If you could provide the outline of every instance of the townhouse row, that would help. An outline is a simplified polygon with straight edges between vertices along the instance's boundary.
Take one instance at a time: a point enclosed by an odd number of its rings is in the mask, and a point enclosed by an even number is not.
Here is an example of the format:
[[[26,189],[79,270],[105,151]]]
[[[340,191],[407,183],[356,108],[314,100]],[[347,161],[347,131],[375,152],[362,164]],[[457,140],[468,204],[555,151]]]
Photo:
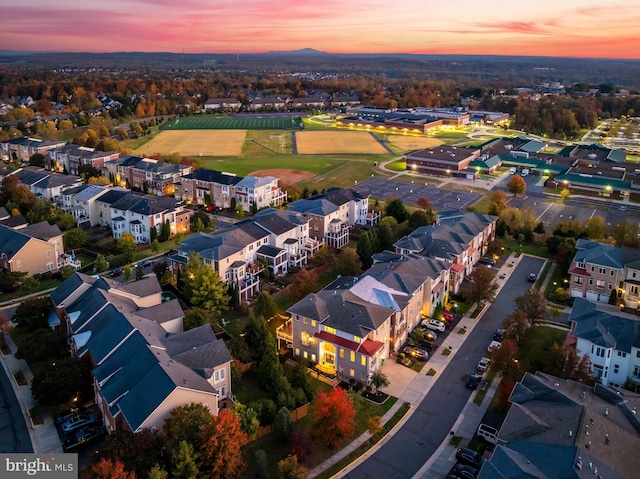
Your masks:
[[[470,273],[474,265],[486,251],[488,243],[495,238],[496,217],[477,213],[461,213],[440,220],[434,225],[419,229],[395,243],[395,252],[386,251],[373,256],[374,265],[360,276],[340,278],[319,292],[310,294],[287,310],[291,317],[277,332],[278,339],[292,346],[295,355],[307,359],[319,369],[327,374],[368,384],[373,374],[387,358],[394,355],[406,342],[409,334],[421,321],[424,316],[432,316],[438,304],[445,305],[450,294],[459,292],[464,275]]]
[[[177,300],[163,298],[160,284],[155,276],[124,284],[101,277],[92,277],[76,272],[51,293],[53,309],[48,322],[52,328],[59,328],[67,334],[71,355],[90,364],[96,405],[100,408],[104,425],[109,432],[124,430],[138,432],[146,428],[158,431],[174,408],[193,403],[203,404],[216,416],[221,407],[231,405],[234,399],[231,389],[231,357],[223,340],[217,338],[209,324],[183,332],[184,314]]]

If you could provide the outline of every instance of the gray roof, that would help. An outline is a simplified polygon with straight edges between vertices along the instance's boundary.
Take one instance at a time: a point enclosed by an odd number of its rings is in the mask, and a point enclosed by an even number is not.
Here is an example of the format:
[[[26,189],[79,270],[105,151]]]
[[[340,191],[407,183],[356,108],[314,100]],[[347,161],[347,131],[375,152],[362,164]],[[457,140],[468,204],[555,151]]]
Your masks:
[[[162,341],[169,355],[176,356],[197,347],[203,346],[211,342],[218,341],[210,324],[206,324],[201,326],[176,334],[167,337]]]
[[[123,284],[110,280],[110,285],[117,287],[117,288],[139,297],[144,297],[163,292],[156,277],[151,276],[139,280]]]
[[[95,278],[75,271],[71,276],[64,281],[52,292],[50,296],[55,306],[59,306],[76,291],[83,284],[92,284],[95,282]]]
[[[276,257],[284,251],[283,249],[276,247],[267,245],[263,245],[255,252],[258,254],[263,255],[267,257],[274,258]]]
[[[4,207],[0,207],[0,219],[4,219],[10,217],[10,215],[8,211]]]
[[[108,192],[101,196],[100,195],[99,201],[108,204],[112,205],[113,204],[123,197],[128,195],[131,193],[127,190],[111,189]]]
[[[576,298],[568,320],[575,322],[572,334],[579,338],[587,340],[597,346],[611,348],[631,354],[633,347],[640,348],[640,320],[627,318],[607,311],[598,310],[597,305],[582,298]]]
[[[262,239],[266,238],[270,235],[265,229],[251,221],[249,222],[242,222],[225,229],[219,230],[213,233],[199,233],[188,237],[183,240],[178,250],[185,253],[197,252],[202,258],[215,261],[219,261],[232,255],[240,251],[248,245]]]
[[[21,214],[17,214],[19,215],[9,217],[0,221],[0,225],[4,225],[13,229],[18,229],[22,226],[28,225],[26,218]]]
[[[155,306],[139,310],[135,312],[136,315],[153,321],[161,324],[178,318],[182,319],[184,317],[184,313],[177,299],[172,299],[172,300],[164,302]]]
[[[49,224],[47,221],[42,221],[42,222],[30,225],[20,229],[20,232],[26,235],[45,241],[47,241],[52,238],[62,235],[62,232],[58,226]]]
[[[624,266],[622,260],[622,249],[613,245],[596,242],[584,239],[579,239],[576,244],[576,253],[574,257],[574,261],[613,268],[620,269]]]
[[[300,199],[289,204],[289,210],[300,213],[307,214],[311,214],[319,216],[326,216],[339,210],[338,207],[333,203],[326,199],[322,198],[317,199]]]
[[[206,169],[197,169],[189,174],[184,176],[184,178],[202,181],[224,185],[236,185],[244,178],[232,174],[214,170]]]
[[[439,220],[437,224],[418,228],[408,235],[397,241],[394,245],[397,249],[407,250],[424,256],[435,257],[452,260],[468,248],[474,238],[479,234],[490,224],[496,221],[498,217],[479,213],[467,213],[458,216]]]
[[[88,201],[100,195],[105,194],[108,190],[108,188],[100,186],[92,185],[88,185],[88,186],[75,194],[74,199],[81,201]]]
[[[395,311],[391,308],[377,305],[362,299],[349,291],[323,290],[317,293],[310,294],[289,308],[287,312],[300,315],[317,321],[325,325],[358,337],[366,337],[369,332],[377,330]]]
[[[212,376],[214,368],[230,362],[232,358],[223,340],[219,338],[217,341],[208,343],[199,347],[195,347],[175,356],[174,359],[195,371],[207,380]]]

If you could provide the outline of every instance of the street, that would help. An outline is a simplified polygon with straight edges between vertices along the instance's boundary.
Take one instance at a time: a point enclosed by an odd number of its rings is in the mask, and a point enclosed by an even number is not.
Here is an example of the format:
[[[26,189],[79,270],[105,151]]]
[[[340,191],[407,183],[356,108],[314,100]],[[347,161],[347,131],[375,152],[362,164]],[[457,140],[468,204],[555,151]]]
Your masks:
[[[393,478],[398,479],[411,478],[431,456],[448,436],[472,392],[465,387],[464,378],[474,371],[479,360],[483,357],[495,331],[500,325],[504,317],[512,311],[514,299],[532,286],[526,279],[529,272],[539,273],[545,260],[525,255],[510,278],[473,331],[429,392],[406,422],[388,441],[363,462],[344,476],[351,479]]]

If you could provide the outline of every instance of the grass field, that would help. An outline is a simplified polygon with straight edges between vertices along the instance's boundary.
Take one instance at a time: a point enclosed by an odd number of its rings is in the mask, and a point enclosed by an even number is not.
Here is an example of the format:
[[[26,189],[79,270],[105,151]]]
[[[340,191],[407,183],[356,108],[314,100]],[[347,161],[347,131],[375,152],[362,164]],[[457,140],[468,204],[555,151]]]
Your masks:
[[[164,126],[164,130],[215,129],[232,130],[232,129],[247,130],[282,130],[298,128],[302,121],[300,117],[280,117],[272,118],[264,117],[258,116],[251,118],[222,117],[206,116],[184,117],[173,120]]]
[[[389,143],[401,150],[409,151],[414,149],[431,148],[442,145],[444,142],[438,139],[420,136],[390,135],[388,135],[387,138]]]
[[[187,156],[240,156],[247,133],[245,130],[166,130],[161,132],[149,141],[138,148],[137,153],[149,156],[155,154],[177,154]]]
[[[372,136],[368,132],[337,131],[302,131],[295,134],[298,153],[307,155],[324,154],[384,154],[388,153],[382,145]]]

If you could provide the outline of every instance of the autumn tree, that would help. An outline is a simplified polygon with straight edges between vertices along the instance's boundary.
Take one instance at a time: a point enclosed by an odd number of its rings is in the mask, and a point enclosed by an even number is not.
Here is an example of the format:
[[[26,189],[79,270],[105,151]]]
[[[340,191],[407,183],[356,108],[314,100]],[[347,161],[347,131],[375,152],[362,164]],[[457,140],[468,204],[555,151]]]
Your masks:
[[[341,249],[337,256],[335,273],[344,276],[358,276],[362,271],[360,259],[355,249],[350,247],[346,247]]]
[[[199,475],[198,473],[197,456],[192,445],[183,440],[179,442],[177,448],[175,448],[171,457],[171,473],[173,479],[197,479]]]
[[[427,226],[432,224],[433,218],[428,213],[424,211],[417,210],[409,215],[408,221],[408,225],[410,229],[416,229],[423,226]]]
[[[390,203],[388,203],[385,209],[385,215],[390,216],[396,219],[399,224],[402,223],[408,219],[409,215],[408,211],[402,200],[398,198],[394,198]]]
[[[297,456],[293,455],[289,455],[284,459],[278,462],[277,464],[281,479],[306,479],[308,475],[308,469],[298,463]]]
[[[84,229],[78,228],[74,228],[67,231],[63,233],[63,242],[65,251],[67,251],[80,248],[85,245],[88,241],[88,236]]]
[[[518,194],[523,195],[526,191],[526,183],[524,179],[519,175],[515,175],[508,181],[507,186],[508,191],[512,193],[516,198]]]
[[[126,471],[122,462],[115,460],[114,461],[102,458],[98,463],[91,466],[85,477],[88,479],[136,479],[136,475],[134,472]]]
[[[355,432],[355,412],[353,399],[349,397],[344,389],[337,387],[328,392],[319,393],[313,405],[313,425],[312,427],[314,435],[329,448],[335,448],[342,439],[350,437]]]
[[[304,269],[293,275],[289,295],[291,301],[298,301],[307,295],[318,291],[321,287],[318,281],[318,273],[315,271],[310,271]]]
[[[253,303],[252,307],[254,315],[259,316],[266,319],[269,319],[276,315],[278,311],[278,307],[270,293],[266,291],[262,291]]]
[[[306,430],[301,428],[299,429],[295,429],[291,437],[291,454],[296,456],[300,462],[305,462],[306,458],[310,453],[312,449],[312,442]]]
[[[212,422],[204,427],[201,433],[202,446],[200,452],[202,462],[201,469],[202,473],[211,479],[231,479],[239,477],[242,473],[245,465],[242,455],[242,447],[248,443],[247,435],[242,430],[238,419],[229,409],[221,409],[218,416],[212,418]]]
[[[470,287],[464,290],[464,296],[470,303],[480,305],[481,301],[493,302],[499,286],[494,279],[494,275],[490,269],[484,266],[477,266],[469,276],[470,283]]]
[[[515,298],[515,305],[517,310],[523,311],[531,322],[542,321],[546,320],[548,317],[547,303],[544,296],[544,292],[541,291],[534,288],[530,288],[523,294]]]
[[[186,264],[181,271],[181,277],[185,296],[187,297],[194,306],[207,310],[216,318],[220,318],[223,312],[227,310],[230,299],[230,297],[227,293],[227,288],[226,284],[222,282],[217,272],[211,267],[205,264],[197,253],[191,253]]]
[[[531,329],[532,323],[524,310],[516,310],[506,316],[502,323],[501,328],[503,329],[505,338],[514,340],[516,344],[520,345],[525,335]]]
[[[159,464],[162,459],[163,440],[155,431],[145,428],[137,433],[133,433],[128,431],[116,431],[108,435],[99,450],[98,458],[116,461],[122,461],[126,470],[134,471],[137,477],[146,477],[155,464]]]
[[[595,215],[585,221],[584,231],[587,236],[590,240],[596,241],[604,239],[607,237],[607,225],[603,217],[598,215]]]
[[[97,273],[101,273],[106,271],[108,269],[109,265],[105,258],[103,254],[98,254],[95,260],[94,265],[95,270]]]
[[[147,479],[168,479],[168,473],[162,468],[161,468],[159,464],[155,464],[149,472],[147,476]]]
[[[517,343],[511,339],[504,339],[499,347],[491,348],[490,356],[492,367],[504,378],[514,381],[518,380],[522,374],[521,368],[518,359],[519,349]]]
[[[383,430],[382,423],[382,418],[379,416],[373,416],[368,419],[367,424],[367,429],[370,434],[374,437],[378,434]]]
[[[575,348],[565,346],[559,343],[553,344],[549,353],[548,370],[543,372],[559,377],[584,383],[590,385],[595,385],[596,379],[592,374],[591,363],[587,354],[580,356]]]
[[[31,383],[31,387],[33,396],[42,406],[48,406],[57,407],[70,402],[76,397],[84,400],[92,396],[92,383],[89,369],[86,363],[76,358],[67,357],[69,358],[59,359],[46,367],[37,370]]]
[[[133,260],[134,254],[136,250],[136,245],[134,237],[131,233],[125,232],[121,236],[117,241],[117,247],[122,253],[124,257],[126,263],[131,263]]]
[[[200,434],[203,428],[211,423],[212,419],[211,413],[206,405],[199,403],[190,403],[173,409],[165,421],[163,427],[163,431],[166,442],[167,449],[170,451],[178,444],[183,441],[194,447],[194,451],[199,451],[202,444]]]
[[[489,207],[489,214],[494,215],[499,215],[507,206],[507,197],[505,193],[500,190],[496,190],[491,193],[489,197],[490,202]]]
[[[254,439],[258,431],[260,424],[255,410],[238,402],[233,406],[232,411],[237,417],[240,422],[242,431],[246,433],[249,439]]]

